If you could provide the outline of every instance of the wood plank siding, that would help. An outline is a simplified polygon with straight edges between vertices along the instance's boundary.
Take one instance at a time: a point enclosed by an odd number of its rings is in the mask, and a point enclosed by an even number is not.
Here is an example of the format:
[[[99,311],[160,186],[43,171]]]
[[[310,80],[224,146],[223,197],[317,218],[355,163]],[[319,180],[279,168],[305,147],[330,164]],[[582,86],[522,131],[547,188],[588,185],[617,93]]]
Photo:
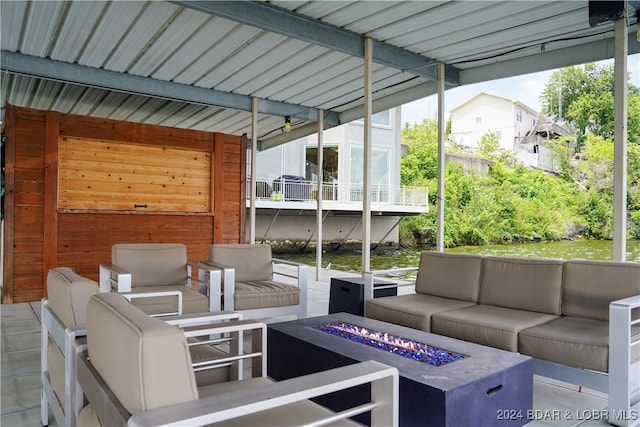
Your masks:
[[[3,285],[3,303],[37,301],[46,294],[46,276],[49,269],[58,266],[74,267],[79,274],[98,280],[98,264],[110,261],[111,246],[116,243],[177,242],[187,244],[189,260],[206,259],[210,243],[244,243],[246,137],[109,120],[7,106],[5,115],[6,146],[5,151],[5,169]],[[136,159],[135,174],[126,157],[116,157],[122,165],[115,167],[112,176],[103,168],[107,163],[107,145]],[[175,161],[167,163],[162,154]],[[140,182],[140,176],[146,176],[146,181]]]

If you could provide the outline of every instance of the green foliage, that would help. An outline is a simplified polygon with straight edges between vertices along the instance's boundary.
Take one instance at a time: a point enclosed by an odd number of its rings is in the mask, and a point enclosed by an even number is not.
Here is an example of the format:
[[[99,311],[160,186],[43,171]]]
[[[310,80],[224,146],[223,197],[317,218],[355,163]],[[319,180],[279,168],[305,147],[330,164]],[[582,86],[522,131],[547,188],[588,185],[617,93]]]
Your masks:
[[[426,186],[428,180],[437,178],[437,124],[434,120],[424,119],[421,124],[415,124],[411,127],[405,127],[402,134],[403,143],[408,146],[408,151],[403,157],[401,163],[401,182],[403,185]]]
[[[497,152],[500,147],[500,142],[498,137],[496,133],[489,131],[481,137],[478,143],[478,149],[481,156],[488,159],[495,159]]]
[[[575,135],[547,141],[555,163],[561,167],[556,176],[517,165],[511,152],[498,155],[499,142],[494,134],[485,134],[479,143],[479,153],[495,162],[487,176],[466,175],[459,164],[449,163],[445,167],[444,246],[479,245],[509,241],[517,237],[524,239],[540,238],[550,240],[566,238],[570,230],[582,229],[586,238],[611,239],[613,226],[614,110],[613,87],[613,67],[588,64],[582,67],[569,67],[553,74],[540,96],[544,113],[557,120],[560,116],[571,123],[578,132],[578,145],[574,144]],[[401,162],[402,184],[428,187],[433,207],[428,214],[404,219],[401,224],[401,238],[404,243],[435,244],[433,235],[436,227],[437,177],[437,122],[425,119],[422,124],[403,129],[403,139],[410,149]],[[627,196],[630,235],[640,239],[640,88],[630,84],[628,93]],[[451,144],[448,149],[459,149]]]
[[[560,117],[569,122],[578,132],[579,142],[582,143],[582,136],[589,132],[605,138],[612,138],[614,133],[614,69],[612,65],[597,65],[592,63],[579,67],[568,67],[554,72],[540,95],[540,99],[543,106],[543,113],[557,121]],[[628,82],[628,105],[627,136],[630,143],[640,143],[640,89]]]

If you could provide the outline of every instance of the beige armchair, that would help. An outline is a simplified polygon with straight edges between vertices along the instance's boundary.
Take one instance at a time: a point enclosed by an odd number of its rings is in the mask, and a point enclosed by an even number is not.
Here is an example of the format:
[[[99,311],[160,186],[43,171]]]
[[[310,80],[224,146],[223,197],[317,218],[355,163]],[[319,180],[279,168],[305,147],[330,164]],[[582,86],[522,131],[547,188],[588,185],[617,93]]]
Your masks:
[[[195,382],[187,348],[184,331],[146,314],[124,301],[123,297],[114,293],[102,293],[92,297],[88,305],[87,339],[86,351],[78,351],[78,380],[90,404],[81,411],[79,418],[80,425],[120,426],[219,425],[231,426],[344,425],[355,425],[347,418],[370,411],[373,426],[398,426],[398,369],[371,361],[275,383],[268,379],[263,371],[261,376],[245,380],[200,387]],[[370,384],[371,399],[369,403],[335,413],[308,400],[328,393],[363,384]],[[259,355],[264,363],[264,340]]]
[[[209,293],[213,283],[220,283],[220,271],[198,263],[188,262],[186,245],[180,244],[149,243],[151,244],[116,244],[112,246],[111,264],[100,264],[100,292],[107,292],[113,290],[119,293],[140,293],[178,291],[181,296],[182,312],[186,314],[221,310],[219,292]],[[174,296],[164,296],[136,299],[131,302],[148,314],[180,314],[180,301]]]
[[[308,267],[303,264],[272,258],[271,246],[267,244],[214,244],[210,246],[208,261],[202,262],[222,269],[222,290],[223,306],[225,310],[240,312],[252,318],[262,318],[295,315],[299,318],[305,318],[307,313],[307,293]]]
[[[86,308],[90,297],[98,292],[98,283],[77,274],[71,267],[60,267],[49,270],[47,278],[47,295],[41,302],[41,407],[41,421],[43,426],[48,425],[50,408],[58,426],[63,427],[75,426],[77,414],[82,407],[82,393],[76,390],[75,371],[75,359],[72,354],[75,340],[85,336]]]
[[[48,425],[50,408],[58,426],[73,427],[77,422],[77,416],[82,408],[83,399],[82,391],[77,388],[74,349],[77,343],[82,341],[86,335],[86,321],[87,305],[90,297],[98,292],[98,283],[75,273],[74,269],[67,267],[57,267],[49,271],[47,278],[47,296],[41,300],[41,421],[43,426]],[[243,365],[241,360],[233,364],[229,362],[217,369],[209,369],[210,366],[218,364],[231,353],[240,355],[242,339],[235,330],[227,338],[218,340],[228,347],[227,351],[223,351],[212,345],[212,340],[207,332],[201,332],[202,328],[240,320],[242,316],[237,313],[216,312],[218,313],[201,313],[196,315],[168,316],[163,319],[167,323],[189,328],[188,337],[190,355],[194,368],[197,385],[204,385],[243,379]],[[147,293],[121,294],[127,299],[156,298]],[[174,295],[179,292],[168,291],[168,294]]]

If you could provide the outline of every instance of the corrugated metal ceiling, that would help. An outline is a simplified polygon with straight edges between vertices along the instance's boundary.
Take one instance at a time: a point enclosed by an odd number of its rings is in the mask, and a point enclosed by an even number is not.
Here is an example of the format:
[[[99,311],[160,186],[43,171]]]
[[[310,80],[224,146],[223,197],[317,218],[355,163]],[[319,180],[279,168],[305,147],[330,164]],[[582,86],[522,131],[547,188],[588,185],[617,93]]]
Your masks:
[[[435,61],[447,64],[449,86],[560,67],[612,57],[613,23],[588,26],[588,1],[271,1],[267,2],[55,1],[1,1],[1,101],[20,106],[131,121],[236,134],[251,133],[250,96],[259,98],[259,136],[268,146],[311,131],[316,109],[326,110],[328,126],[362,117],[363,89],[363,58],[349,43],[371,37],[381,53],[373,69],[374,110],[381,110],[434,94]],[[283,115],[290,115],[297,131],[282,136]],[[640,53],[640,45],[633,35],[629,41],[629,53]],[[635,15],[629,21],[630,33],[638,27]]]

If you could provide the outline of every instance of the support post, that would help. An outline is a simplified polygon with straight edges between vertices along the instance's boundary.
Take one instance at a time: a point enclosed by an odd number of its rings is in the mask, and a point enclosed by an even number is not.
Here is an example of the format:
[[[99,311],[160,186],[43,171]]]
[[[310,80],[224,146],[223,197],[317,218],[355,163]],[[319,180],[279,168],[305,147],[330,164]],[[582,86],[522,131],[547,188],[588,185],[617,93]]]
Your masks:
[[[372,40],[366,37],[364,45],[364,134],[363,197],[363,208],[362,212],[363,226],[362,253],[362,272],[370,271],[371,216],[370,185],[370,169],[372,134],[371,130],[372,102]]]
[[[615,60],[614,65],[614,187],[613,210],[613,261],[625,261],[626,257],[627,191],[627,110],[628,103],[627,72],[628,39],[627,26],[627,2],[624,2],[625,6],[624,17],[615,21],[614,29],[615,51],[614,56]]]
[[[316,227],[317,231],[316,258],[316,280],[321,280],[322,260],[322,253],[323,231],[322,227],[323,221],[322,201],[323,197],[323,172],[324,168],[323,149],[324,113],[323,109],[319,109],[317,113],[318,117],[318,147],[317,162],[318,171],[317,194],[317,213],[316,217],[317,223]]]
[[[439,63],[437,69],[438,83],[438,115],[437,119],[438,123],[438,152],[437,172],[438,176],[437,180],[438,188],[436,196],[437,204],[437,217],[436,221],[437,235],[436,241],[437,245],[437,252],[444,252],[444,218],[445,196],[445,119],[444,104],[445,82],[444,78],[445,70],[443,63]]]
[[[256,208],[255,204],[256,194],[256,164],[257,146],[258,124],[258,101],[256,97],[252,97],[252,142],[250,166],[250,233],[249,231],[250,238],[249,242],[255,245],[256,237]]]

